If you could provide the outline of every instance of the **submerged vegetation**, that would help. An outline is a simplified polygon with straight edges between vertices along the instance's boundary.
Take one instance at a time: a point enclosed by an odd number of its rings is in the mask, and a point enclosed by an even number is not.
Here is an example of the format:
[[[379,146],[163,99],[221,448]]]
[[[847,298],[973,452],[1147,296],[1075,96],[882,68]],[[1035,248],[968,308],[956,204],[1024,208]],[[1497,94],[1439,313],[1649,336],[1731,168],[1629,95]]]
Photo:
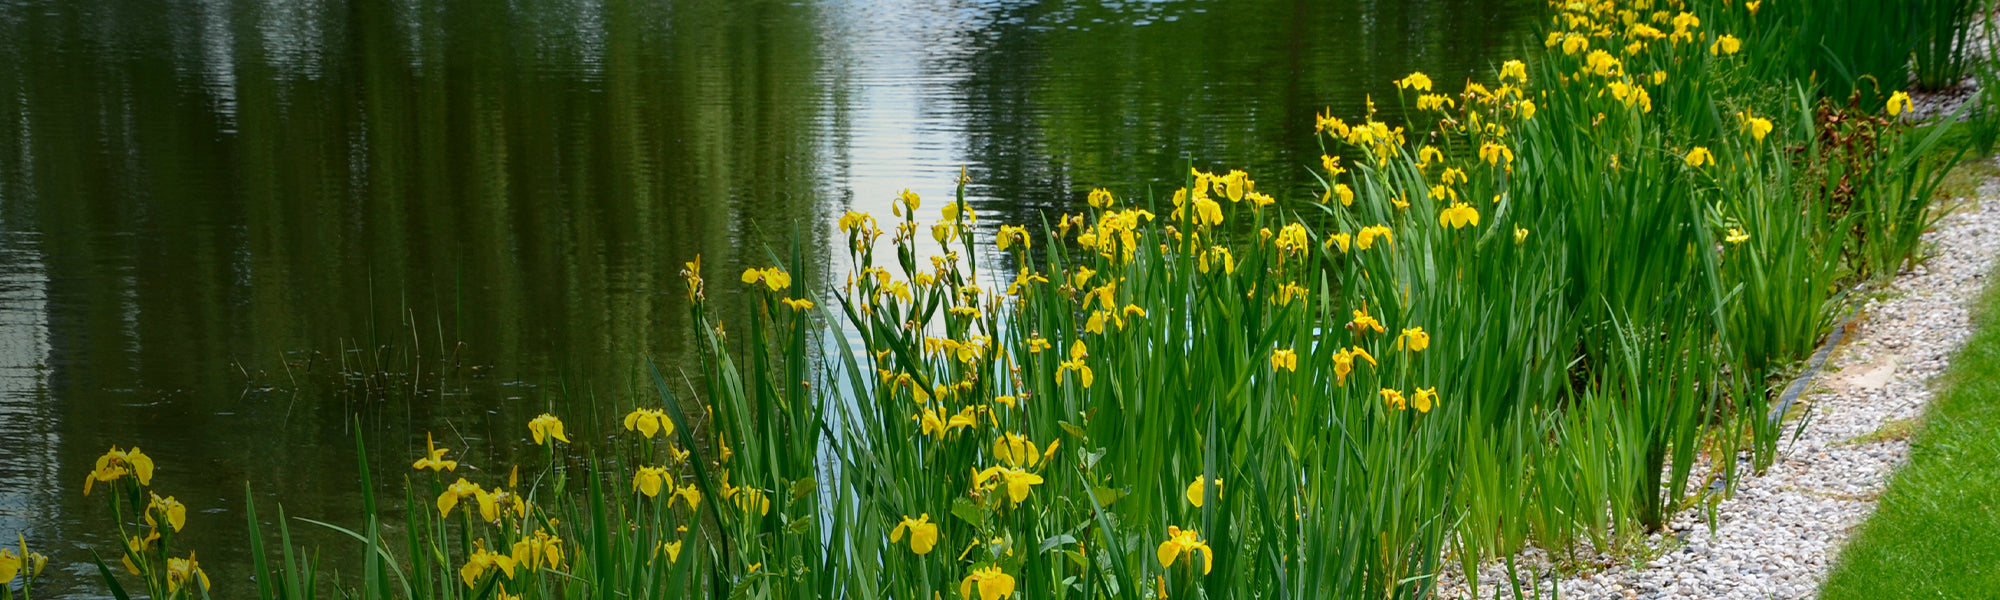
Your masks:
[[[1742,473],[1770,463],[1781,431],[1770,413],[1782,381],[1828,327],[1850,285],[1895,273],[1918,257],[1934,191],[1957,157],[1932,158],[1944,128],[1916,131],[1901,121],[1910,99],[1871,75],[1854,80],[1871,93],[1837,94],[1772,68],[1824,51],[1794,34],[1813,22],[1784,15],[1788,1],[1600,0],[1556,5],[1531,57],[1500,62],[1485,81],[1439,82],[1417,72],[1394,82],[1411,122],[1322,114],[1309,130],[1325,148],[1317,197],[1273,198],[1245,171],[1193,169],[1159,194],[1091,191],[1082,212],[983,229],[959,190],[927,224],[925,198],[906,190],[889,218],[850,212],[837,223],[856,270],[841,279],[805,272],[803,258],[708,281],[697,256],[683,270],[703,370],[683,386],[653,372],[658,397],[620,408],[621,424],[600,432],[601,414],[545,415],[523,425],[541,459],[465,472],[434,442],[385,488],[363,467],[364,522],[331,525],[364,546],[352,588],[327,576],[279,518],[275,540],[248,514],[254,573],[258,597],[445,598],[659,597],[912,598],[1427,597],[1448,563],[1465,572],[1536,545],[1557,554],[1626,547],[1679,512],[1716,501]],[[155,491],[151,457],[114,448],[90,475],[119,530],[121,569],[97,565],[115,597],[136,580],[154,598],[204,597],[209,584],[192,551],[171,547],[188,509]],[[742,284],[755,318],[724,324],[709,315],[710,289]],[[379,507],[376,493],[391,493],[408,514]],[[13,579],[12,552],[0,550],[0,576]]]

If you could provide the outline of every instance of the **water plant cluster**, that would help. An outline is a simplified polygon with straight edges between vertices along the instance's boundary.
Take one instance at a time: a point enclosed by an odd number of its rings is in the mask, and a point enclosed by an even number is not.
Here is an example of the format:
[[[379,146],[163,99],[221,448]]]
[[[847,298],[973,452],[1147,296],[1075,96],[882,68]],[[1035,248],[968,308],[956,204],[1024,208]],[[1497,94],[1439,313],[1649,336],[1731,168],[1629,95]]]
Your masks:
[[[905,191],[890,216],[848,213],[836,224],[855,269],[839,277],[808,272],[800,255],[740,274],[705,273],[697,256],[683,270],[703,371],[677,383],[655,371],[658,397],[635,402],[603,430],[594,414],[546,415],[522,426],[541,459],[466,471],[433,441],[403,474],[362,473],[366,519],[332,526],[362,547],[354,584],[333,581],[291,541],[285,518],[271,537],[251,510],[248,543],[258,597],[472,598],[1426,598],[1443,570],[1503,560],[1517,589],[1533,581],[1511,558],[1533,545],[1558,556],[1627,547],[1678,512],[1716,502],[1746,470],[1769,465],[1781,433],[1775,400],[1787,377],[1832,323],[1851,285],[1904,268],[1938,213],[1930,198],[1952,161],[1927,159],[1940,136],[1902,123],[1910,98],[1868,78],[1885,100],[1827,95],[1811,80],[1771,80],[1764,63],[1807,51],[1773,1],[1592,0],[1552,4],[1544,35],[1523,60],[1500,61],[1486,78],[1453,83],[1414,73],[1394,82],[1409,119],[1325,114],[1300,128],[1324,147],[1317,196],[1272,197],[1242,170],[1195,168],[1154,193],[1091,191],[1083,211],[1026,224],[983,224],[958,191],[942,203]],[[152,598],[205,597],[209,582],[192,551],[169,547],[188,510],[152,490],[152,460],[135,449],[109,452],[90,477],[127,542],[98,567],[115,597],[141,585]],[[755,318],[722,324],[707,310],[713,290],[741,285]],[[376,493],[392,493],[408,514],[387,524]],[[0,549],[0,577],[14,577],[10,552]]]

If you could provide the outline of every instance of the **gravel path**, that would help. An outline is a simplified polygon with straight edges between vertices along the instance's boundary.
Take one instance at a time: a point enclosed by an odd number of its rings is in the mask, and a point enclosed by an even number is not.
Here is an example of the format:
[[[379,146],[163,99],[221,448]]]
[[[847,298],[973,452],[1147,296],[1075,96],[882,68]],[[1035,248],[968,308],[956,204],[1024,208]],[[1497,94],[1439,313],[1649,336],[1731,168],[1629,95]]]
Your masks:
[[[1812,410],[1805,429],[1795,441],[1788,435],[1779,447],[1779,460],[1765,474],[1741,480],[1737,495],[1718,504],[1714,534],[1696,510],[1673,519],[1670,531],[1647,540],[1649,547],[1668,551],[1642,565],[1604,559],[1600,571],[1564,580],[1560,587],[1563,598],[1793,599],[1814,597],[1846,537],[1872,512],[1891,472],[1907,458],[1909,428],[1933,396],[1933,381],[1970,335],[1969,311],[2000,251],[2000,182],[1988,182],[1977,201],[1968,202],[1926,236],[1932,255],[1923,265],[1896,278],[1881,300],[1868,302],[1845,344],[1836,350],[1801,399]],[[1480,598],[1496,598],[1492,582],[1505,582],[1504,572],[1492,567],[1482,570]],[[1448,576],[1439,588],[1442,598],[1465,597],[1463,586]]]

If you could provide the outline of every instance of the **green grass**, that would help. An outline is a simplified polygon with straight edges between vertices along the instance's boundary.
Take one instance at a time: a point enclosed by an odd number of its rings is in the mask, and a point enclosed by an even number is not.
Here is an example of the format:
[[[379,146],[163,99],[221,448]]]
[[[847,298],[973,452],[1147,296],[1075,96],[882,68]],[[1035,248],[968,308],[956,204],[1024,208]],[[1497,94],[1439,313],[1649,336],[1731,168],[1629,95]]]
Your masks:
[[[1980,303],[1976,333],[1945,377],[1941,394],[1930,407],[1911,447],[1911,461],[1894,476],[1877,512],[1844,550],[1821,594],[1824,600],[1904,598],[2000,598],[2000,374],[2000,288],[1989,287]]]

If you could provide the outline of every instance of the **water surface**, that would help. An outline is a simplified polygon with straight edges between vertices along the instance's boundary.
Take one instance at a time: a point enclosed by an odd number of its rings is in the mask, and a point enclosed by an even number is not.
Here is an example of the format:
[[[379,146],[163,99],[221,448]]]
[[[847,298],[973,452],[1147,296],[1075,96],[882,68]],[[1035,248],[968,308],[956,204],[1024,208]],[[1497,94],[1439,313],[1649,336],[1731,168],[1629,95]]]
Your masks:
[[[687,307],[678,271],[698,254],[715,283],[799,242],[814,270],[843,272],[831,220],[848,209],[884,214],[903,187],[925,194],[931,219],[963,166],[983,226],[1040,222],[1045,211],[1074,210],[1094,186],[1131,198],[1179,180],[1189,167],[1245,169],[1280,198],[1304,199],[1321,150],[1310,134],[1315,111],[1360,115],[1370,94],[1387,113],[1397,109],[1390,80],[1420,69],[1447,86],[1514,54],[1539,3],[1530,0],[932,1],[573,0],[154,0],[127,2],[0,0],[0,540],[20,534],[55,557],[38,597],[102,597],[89,550],[115,556],[116,541],[102,500],[80,495],[93,459],[112,445],[141,447],[161,464],[153,486],[192,508],[183,548],[197,549],[222,598],[250,594],[242,512],[247,482],[270,523],[280,500],[289,514],[353,525],[359,504],[354,451],[356,423],[375,450],[377,480],[401,478],[430,431],[478,478],[525,442],[525,420],[549,409],[580,419],[654,396],[642,369],[649,356],[672,374],[690,365]],[[331,568],[356,550],[315,531],[302,539],[327,549]],[[729,315],[737,299],[718,290],[713,301]]]

